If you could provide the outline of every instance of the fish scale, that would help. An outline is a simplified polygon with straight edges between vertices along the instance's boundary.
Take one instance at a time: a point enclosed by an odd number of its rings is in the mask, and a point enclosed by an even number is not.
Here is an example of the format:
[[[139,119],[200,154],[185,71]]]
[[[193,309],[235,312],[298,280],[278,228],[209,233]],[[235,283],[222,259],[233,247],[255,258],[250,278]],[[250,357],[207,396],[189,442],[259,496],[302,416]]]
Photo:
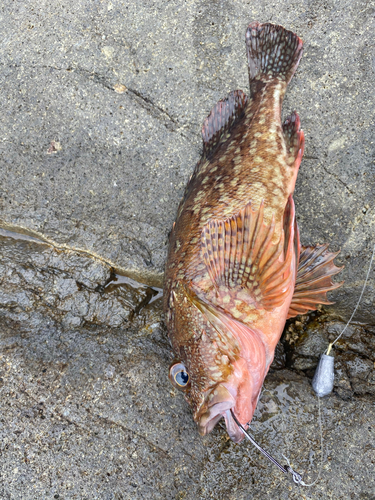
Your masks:
[[[253,415],[261,389],[287,318],[316,308],[319,303],[329,304],[326,294],[341,285],[330,280],[340,269],[333,264],[334,255],[324,246],[301,248],[293,198],[294,187],[304,148],[304,138],[298,115],[294,111],[282,124],[281,108],[285,92],[302,56],[302,42],[298,36],[280,26],[256,23],[249,24],[246,35],[250,89],[249,99],[241,90],[232,92],[213,107],[202,128],[203,153],[185,190],[170,237],[164,289],[164,307],[167,327],[176,359],[170,370],[170,379],[179,389],[183,390],[201,434],[209,433],[220,418],[224,418],[229,436],[236,442],[243,440],[243,434],[236,421],[246,428]],[[185,375],[175,380],[172,375],[182,370]]]
[[[280,92],[277,97],[277,104],[278,114],[275,119],[274,112],[264,112],[263,107],[273,110],[276,106],[274,102],[274,91],[275,84],[271,82],[264,85],[265,97],[255,98],[248,103],[244,116],[233,132],[232,136],[225,141],[217,151],[213,158],[203,164],[203,168],[199,172],[196,185],[185,205],[185,217],[190,219],[189,208],[196,216],[196,231],[189,222],[192,239],[196,238],[209,219],[216,217],[227,217],[237,211],[243,204],[245,200],[250,200],[256,208],[263,199],[266,203],[265,216],[270,220],[275,213],[277,223],[281,223],[282,217],[288,197],[291,191],[289,186],[292,175],[282,129],[280,115],[282,96]],[[260,114],[264,119],[264,123],[260,125]],[[250,127],[250,122],[254,122],[254,126]]]

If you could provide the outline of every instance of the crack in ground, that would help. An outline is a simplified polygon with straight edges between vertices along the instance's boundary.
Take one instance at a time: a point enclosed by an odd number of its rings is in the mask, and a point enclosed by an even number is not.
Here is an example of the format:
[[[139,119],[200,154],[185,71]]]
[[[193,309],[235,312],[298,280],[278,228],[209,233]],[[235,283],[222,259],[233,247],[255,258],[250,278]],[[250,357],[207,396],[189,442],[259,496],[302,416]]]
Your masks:
[[[174,132],[178,132],[184,138],[191,142],[191,139],[185,134],[181,130],[182,127],[175,118],[164,109],[156,104],[153,100],[143,94],[134,88],[126,87],[125,93],[126,93],[136,102],[154,117],[159,120],[163,117],[167,119],[167,121],[164,120],[164,124],[166,128]],[[57,71],[61,71],[74,72],[84,77],[92,80],[96,83],[111,91],[115,91],[115,87],[105,76],[93,71],[87,70],[81,67],[75,67],[69,66],[66,68],[62,68],[50,65],[34,65],[36,66],[28,66],[33,69],[49,69]],[[16,63],[16,64],[7,65],[7,67],[19,68],[21,65]]]
[[[108,81],[104,76],[98,73],[94,72],[90,72],[90,71],[80,67],[69,67],[65,70],[69,72],[74,72],[80,75],[93,80],[96,83],[101,85],[105,88],[110,89],[108,90],[114,91],[114,87]]]
[[[136,89],[125,86],[126,90],[124,92],[155,118],[159,120],[163,118],[164,124],[167,129],[178,133],[183,137],[190,142],[193,140],[181,130],[184,127],[164,109],[156,104],[153,100],[143,94]],[[41,69],[39,68],[61,71],[74,72],[82,76],[91,80],[107,89],[115,92],[115,86],[103,75],[94,71],[90,71],[78,66],[76,67],[69,66],[66,68],[62,68],[50,65],[33,65],[29,68],[36,69]],[[17,63],[5,66],[17,68],[22,66],[21,65]]]
[[[132,93],[134,95],[143,101],[147,104],[149,104],[153,107],[154,107],[162,113],[166,115],[174,124],[179,125],[179,123],[166,111],[162,108],[157,105],[149,98],[144,96],[138,91],[129,87],[127,87],[128,92]]]
[[[80,278],[79,269],[72,272],[56,267],[52,261],[50,265],[45,263],[21,265],[22,272],[16,268],[12,271],[18,279],[17,284],[9,283],[9,298],[7,287],[5,291],[7,299],[5,303],[0,303],[0,307],[10,311],[19,309],[29,313],[37,309],[47,316],[51,315],[60,322],[72,315],[81,321],[81,326],[101,324],[103,326],[112,326],[109,321],[111,300],[115,300],[117,315],[121,318],[122,326],[128,325],[139,318],[143,320],[142,311],[152,302],[161,296],[163,290],[145,285],[118,272],[115,267],[105,263],[104,276],[101,276],[101,283],[96,280],[88,282]],[[54,245],[27,235],[13,233],[0,229],[0,235],[14,239],[24,238],[38,244],[51,246],[52,256],[55,250]],[[52,286],[56,277],[59,279],[68,280],[68,295],[61,295]],[[28,294],[29,301],[25,306],[22,302],[18,303],[14,295],[14,286]],[[63,249],[61,257],[69,264],[70,259],[74,259],[75,252],[70,255],[71,249]],[[31,269],[34,275],[25,280],[24,273],[25,269]],[[113,297],[102,294],[109,292],[116,291]],[[81,301],[85,306],[84,310],[79,309]],[[79,292],[89,292],[89,296],[80,294]],[[71,282],[75,283],[75,287],[71,289]],[[69,307],[65,305],[66,299]],[[50,254],[48,260],[52,259]],[[120,288],[125,285],[125,289]]]
[[[354,195],[355,194],[347,185],[342,179],[335,174],[330,171],[322,164],[322,167],[327,173],[333,177],[339,182],[348,190],[350,194]]]
[[[181,136],[191,142],[191,139],[181,131],[181,126],[176,119],[173,118],[166,110],[159,106],[151,99],[135,89],[127,86],[125,92],[136,102],[155,118],[160,120],[163,117],[168,120],[163,122],[167,129],[175,132],[179,132]],[[78,73],[85,77],[91,76],[94,81],[99,84],[112,91],[115,91],[115,86],[109,83],[105,76],[95,72],[91,72],[81,67],[74,68],[69,66],[66,70]]]
[[[169,452],[165,450],[148,439],[143,435],[134,430],[127,427],[106,417],[101,417],[98,415],[91,415],[95,418],[101,422],[111,426],[117,427],[126,432],[136,436],[146,442],[149,446],[163,454],[165,458],[170,458]],[[96,434],[93,430],[84,425],[78,423],[70,419],[64,415],[55,407],[52,409],[45,405],[45,401],[43,404],[42,413],[49,411],[53,414],[56,414],[61,420],[65,420],[69,425],[74,425],[78,429],[85,432],[87,435],[91,435],[98,439],[103,439]],[[33,401],[39,410],[40,401],[29,393],[26,389],[21,387],[19,391],[32,401]],[[14,402],[15,406],[22,412],[23,408],[19,406],[20,402]],[[92,417],[91,422],[95,421]]]
[[[145,286],[156,287],[162,288],[163,276],[155,272],[151,274],[149,270],[146,271],[148,277],[141,276],[141,272],[138,270],[133,270],[125,269],[111,261],[100,256],[86,249],[71,247],[65,244],[59,244],[41,234],[34,230],[10,224],[0,220],[0,236],[11,238],[17,240],[23,240],[30,241],[35,243],[48,245],[58,250],[75,252],[82,255],[98,260],[110,268],[115,270],[119,274],[121,274]],[[148,247],[144,248],[149,252]],[[147,283],[147,281],[152,281],[152,283]]]
[[[98,415],[94,415],[92,416],[101,422],[102,422],[108,425],[113,425],[117,427],[118,427],[124,431],[132,434],[136,436],[144,441],[151,447],[163,454],[165,457],[170,458],[170,456],[169,452],[165,450],[151,441],[149,440],[143,435],[132,429],[130,429],[125,426],[124,425],[112,420],[107,417],[102,417]]]

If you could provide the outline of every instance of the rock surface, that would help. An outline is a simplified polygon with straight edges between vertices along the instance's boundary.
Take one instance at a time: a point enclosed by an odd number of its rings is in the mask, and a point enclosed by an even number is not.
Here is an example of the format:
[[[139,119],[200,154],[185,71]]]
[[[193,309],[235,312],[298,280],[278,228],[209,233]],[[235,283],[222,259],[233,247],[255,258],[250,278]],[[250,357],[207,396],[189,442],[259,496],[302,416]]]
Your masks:
[[[303,244],[329,242],[334,250],[342,249],[337,263],[345,264],[343,287],[331,295],[336,305],[288,324],[272,370],[268,376],[252,428],[261,444],[283,462],[283,452],[308,483],[316,477],[321,461],[317,400],[309,383],[322,350],[342,329],[359,298],[374,243],[375,160],[374,149],[373,53],[374,7],[366,1],[266,2],[154,2],[93,1],[5,2],[0,9],[0,95],[2,112],[0,118],[0,313],[1,469],[0,499],[200,499],[374,498],[375,299],[375,273],[373,269],[357,315],[336,347],[335,393],[321,400],[324,444],[321,478],[313,488],[299,489],[247,444],[234,445],[220,426],[204,439],[199,437],[188,406],[170,385],[166,375],[172,355],[163,325],[159,289],[163,271],[169,233],[182,192],[201,151],[200,126],[214,104],[234,88],[248,89],[244,33],[251,20],[278,22],[298,33],[305,42],[305,54],[288,92],[284,105],[285,115],[296,108],[306,136],[306,151],[297,182],[295,200]]]

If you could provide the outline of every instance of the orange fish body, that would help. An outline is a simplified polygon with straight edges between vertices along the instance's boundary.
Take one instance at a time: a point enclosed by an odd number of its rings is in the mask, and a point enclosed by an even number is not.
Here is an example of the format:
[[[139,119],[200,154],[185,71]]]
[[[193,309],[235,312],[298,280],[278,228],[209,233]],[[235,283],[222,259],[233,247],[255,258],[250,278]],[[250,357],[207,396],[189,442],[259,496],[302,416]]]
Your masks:
[[[249,25],[246,36],[250,84],[250,98],[239,89],[217,103],[204,123],[202,130],[204,150],[186,189],[170,238],[165,280],[164,307],[170,339],[178,361],[169,369],[172,383],[183,390],[194,412],[194,418],[202,435],[210,432],[217,422],[224,416],[230,437],[238,443],[244,436],[231,415],[232,410],[244,428],[252,419],[262,386],[287,318],[315,309],[318,303],[327,303],[326,292],[340,285],[332,283],[330,277],[340,270],[332,262],[336,254],[329,253],[326,246],[307,247],[301,251],[292,195],[303,153],[304,139],[298,115],[294,113],[281,123],[281,108],[284,94],[302,55],[302,41],[294,34],[279,26],[254,22]]]

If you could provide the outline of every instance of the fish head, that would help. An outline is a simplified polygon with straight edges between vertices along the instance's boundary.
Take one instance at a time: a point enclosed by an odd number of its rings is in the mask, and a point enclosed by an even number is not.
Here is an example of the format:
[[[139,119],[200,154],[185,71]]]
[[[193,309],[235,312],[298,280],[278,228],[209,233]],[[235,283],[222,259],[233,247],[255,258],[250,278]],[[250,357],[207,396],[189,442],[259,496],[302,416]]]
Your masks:
[[[198,431],[202,436],[210,433],[218,422],[224,417],[227,431],[231,439],[238,444],[245,437],[233,418],[232,411],[245,429],[252,418],[254,413],[265,374],[265,364],[264,346],[252,332],[247,331],[247,337],[242,334],[238,339],[233,331],[220,324],[220,332],[207,321],[204,331],[179,349],[180,359],[175,361],[170,368],[169,377],[173,385],[185,393],[185,397],[192,408],[194,419],[198,426]]]

